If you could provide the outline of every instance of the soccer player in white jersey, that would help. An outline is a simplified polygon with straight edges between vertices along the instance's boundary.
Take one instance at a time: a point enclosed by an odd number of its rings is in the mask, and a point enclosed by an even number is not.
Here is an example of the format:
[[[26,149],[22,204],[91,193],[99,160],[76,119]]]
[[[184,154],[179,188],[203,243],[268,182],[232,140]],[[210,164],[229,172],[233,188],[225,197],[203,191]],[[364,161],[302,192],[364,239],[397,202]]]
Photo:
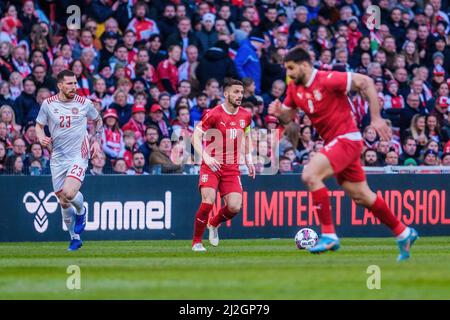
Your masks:
[[[97,153],[101,152],[99,141],[102,129],[102,121],[101,117],[90,100],[76,94],[77,82],[75,74],[67,69],[58,74],[57,79],[58,93],[43,102],[36,120],[36,133],[40,143],[51,152],[50,166],[54,191],[59,200],[61,205],[64,222],[68,229],[71,239],[68,251],[78,250],[82,245],[80,235],[84,230],[86,223],[86,213],[83,196],[79,190],[84,179],[90,156],[94,157]],[[96,135],[89,138],[87,130],[87,119],[95,121]],[[44,130],[47,125],[51,136],[47,137]]]

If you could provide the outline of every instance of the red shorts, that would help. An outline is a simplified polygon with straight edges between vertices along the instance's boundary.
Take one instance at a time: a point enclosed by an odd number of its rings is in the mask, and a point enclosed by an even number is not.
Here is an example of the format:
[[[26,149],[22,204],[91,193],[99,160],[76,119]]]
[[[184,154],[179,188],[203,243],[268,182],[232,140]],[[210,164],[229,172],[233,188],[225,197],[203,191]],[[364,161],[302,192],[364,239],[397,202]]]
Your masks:
[[[360,158],[362,151],[363,145],[361,140],[352,140],[343,136],[339,136],[326,145],[324,147],[320,152],[324,154],[329,160],[338,183],[340,186],[344,181],[355,182],[362,182],[366,180],[365,173],[361,165]],[[353,134],[349,134],[350,138],[354,138]]]
[[[199,182],[198,186],[200,190],[203,187],[209,187],[219,191],[222,196],[234,192],[238,193],[242,193],[243,189],[242,186],[239,172],[230,172],[222,170],[216,171],[218,172],[213,172],[208,166],[202,165],[200,169]]]

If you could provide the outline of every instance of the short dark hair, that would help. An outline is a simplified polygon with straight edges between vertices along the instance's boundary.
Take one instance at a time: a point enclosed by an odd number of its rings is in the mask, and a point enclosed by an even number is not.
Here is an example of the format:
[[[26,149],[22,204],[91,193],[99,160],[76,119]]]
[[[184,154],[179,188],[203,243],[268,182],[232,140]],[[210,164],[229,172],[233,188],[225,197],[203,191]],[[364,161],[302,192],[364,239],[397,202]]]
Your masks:
[[[57,83],[62,83],[60,82],[64,81],[65,76],[66,77],[74,77],[76,76],[75,73],[70,70],[67,69],[62,71],[57,75]]]
[[[23,79],[22,83],[25,84],[25,82],[32,82],[35,86],[36,84],[34,80],[31,76],[27,76],[27,77]]]
[[[180,115],[180,111],[185,109],[186,110],[189,112],[189,107],[187,106],[179,106],[176,110],[176,115],[178,116]]]
[[[138,150],[139,151],[135,151],[133,154],[133,159],[135,155],[140,154],[141,154],[145,157],[144,153],[143,152]]]
[[[406,145],[407,144],[408,140],[412,140],[416,142],[417,143],[413,136],[408,136],[404,138],[402,145]]]
[[[239,80],[234,79],[230,78],[225,78],[223,87],[224,91],[234,85],[236,85],[244,87],[244,84]]]
[[[289,51],[285,57],[284,60],[285,63],[291,61],[297,63],[303,62],[305,61],[311,64],[311,59],[309,53],[302,48],[300,47],[295,47]]]
[[[148,130],[154,130],[158,132],[158,136],[159,134],[159,128],[155,125],[152,124],[148,126],[145,131],[145,135],[147,135]]]
[[[120,43],[117,43],[114,49],[114,52],[118,50],[120,48],[124,48],[128,50],[128,49],[124,43],[122,42],[118,42]]]

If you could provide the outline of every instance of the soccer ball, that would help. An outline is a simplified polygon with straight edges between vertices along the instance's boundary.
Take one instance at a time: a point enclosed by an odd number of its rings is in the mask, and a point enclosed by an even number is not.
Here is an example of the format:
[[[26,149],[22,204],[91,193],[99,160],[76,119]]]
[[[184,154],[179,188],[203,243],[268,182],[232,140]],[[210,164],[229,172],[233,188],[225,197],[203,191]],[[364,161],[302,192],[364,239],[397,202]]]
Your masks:
[[[307,249],[311,248],[315,246],[318,240],[318,236],[316,232],[313,230],[309,228],[304,228],[300,230],[296,233],[295,240],[298,249]]]

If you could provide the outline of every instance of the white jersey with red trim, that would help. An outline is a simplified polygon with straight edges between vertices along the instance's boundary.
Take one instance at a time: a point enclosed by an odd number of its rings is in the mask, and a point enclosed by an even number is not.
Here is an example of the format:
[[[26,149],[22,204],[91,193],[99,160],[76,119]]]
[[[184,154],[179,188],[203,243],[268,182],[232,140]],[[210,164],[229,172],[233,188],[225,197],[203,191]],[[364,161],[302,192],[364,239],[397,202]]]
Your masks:
[[[70,101],[66,102],[61,102],[57,94],[43,101],[36,121],[42,125],[48,125],[52,140],[52,161],[67,160],[76,158],[89,159],[89,145],[87,129],[87,120],[93,120],[98,119],[99,115],[91,100],[85,98],[77,95]]]

